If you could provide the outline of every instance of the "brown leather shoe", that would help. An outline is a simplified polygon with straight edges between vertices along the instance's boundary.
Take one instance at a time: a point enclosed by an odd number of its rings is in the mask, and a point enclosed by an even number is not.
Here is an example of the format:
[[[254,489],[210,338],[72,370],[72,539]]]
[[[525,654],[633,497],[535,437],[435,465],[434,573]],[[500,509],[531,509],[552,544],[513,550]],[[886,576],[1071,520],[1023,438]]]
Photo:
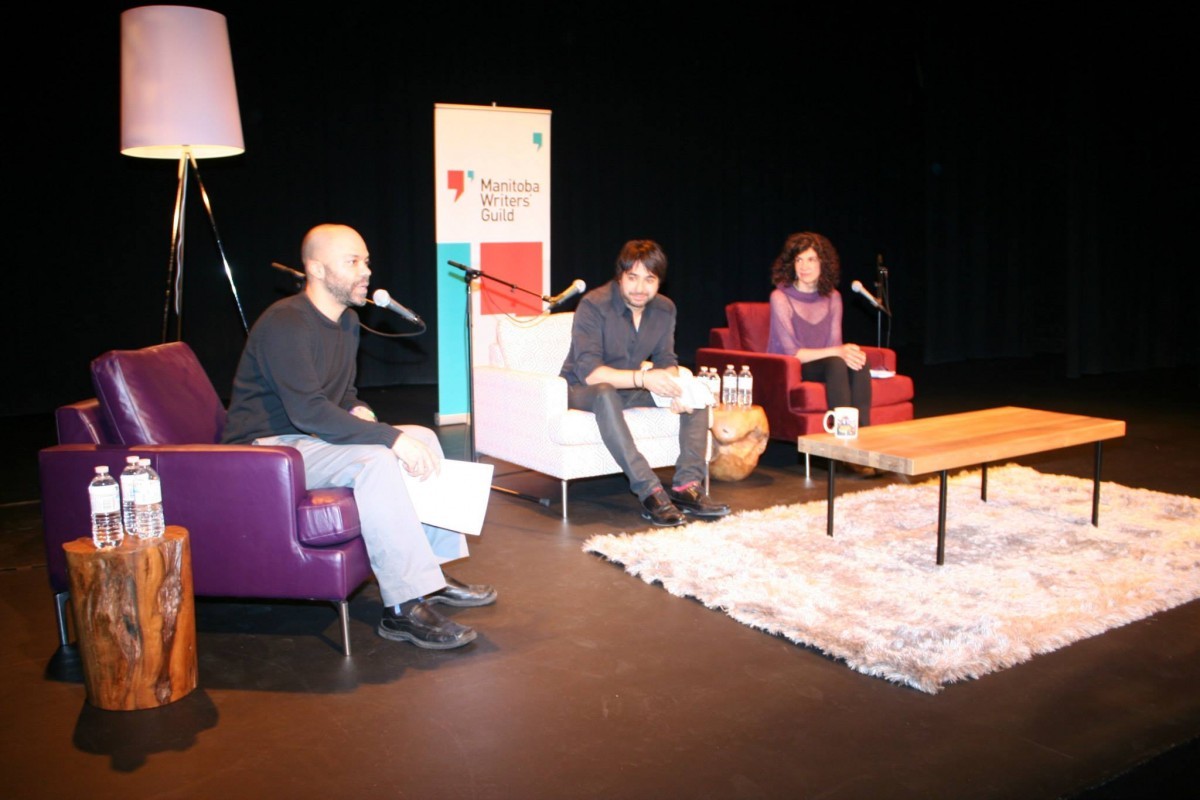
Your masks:
[[[642,517],[651,521],[654,525],[664,527],[671,527],[685,524],[686,520],[682,512],[672,503],[663,489],[659,487],[641,502],[646,510],[642,512]]]
[[[673,488],[667,491],[667,496],[683,513],[701,518],[718,518],[730,514],[730,507],[725,504],[715,502],[699,489],[699,485],[693,485],[686,488],[677,490]]]

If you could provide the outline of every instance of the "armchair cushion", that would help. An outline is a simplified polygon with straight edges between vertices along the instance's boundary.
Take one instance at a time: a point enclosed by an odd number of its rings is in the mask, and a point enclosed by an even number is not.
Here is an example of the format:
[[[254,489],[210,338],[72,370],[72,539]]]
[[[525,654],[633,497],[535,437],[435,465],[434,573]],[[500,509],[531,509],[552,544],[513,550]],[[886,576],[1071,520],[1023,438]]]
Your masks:
[[[297,539],[303,544],[311,546],[326,546],[346,542],[361,536],[361,526],[356,505],[353,501],[352,490],[345,488],[312,489],[303,495],[297,509]]]
[[[736,331],[737,342],[734,348],[761,353],[767,352],[769,333],[770,317],[770,308],[768,303],[741,302],[732,304],[735,308],[729,315],[730,327]]]
[[[560,313],[526,320],[508,319],[497,325],[496,333],[500,363],[493,365],[546,375],[559,375],[569,350],[573,313]]]
[[[92,381],[107,429],[116,437],[116,443],[127,445],[202,443],[207,444],[219,442],[225,422],[225,410],[200,362],[186,342],[173,342],[136,350],[112,350],[98,357],[91,363]]]
[[[116,441],[116,436],[109,430],[98,402],[94,397],[57,408],[55,412],[57,439],[60,444],[93,444],[110,443]]]

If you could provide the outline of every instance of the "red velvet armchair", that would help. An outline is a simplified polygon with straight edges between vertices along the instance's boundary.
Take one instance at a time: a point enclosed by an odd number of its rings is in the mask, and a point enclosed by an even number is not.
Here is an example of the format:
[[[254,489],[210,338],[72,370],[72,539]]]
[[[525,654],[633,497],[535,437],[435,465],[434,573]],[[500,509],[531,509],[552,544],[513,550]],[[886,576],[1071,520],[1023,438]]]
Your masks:
[[[734,302],[726,306],[727,326],[711,329],[709,346],[697,350],[696,367],[716,367],[720,373],[727,364],[749,365],[754,377],[754,403],[763,407],[767,417],[772,439],[794,442],[798,436],[823,431],[823,420],[827,407],[824,383],[803,380],[801,363],[795,358],[766,352],[769,334],[770,310],[768,302]],[[873,379],[872,425],[912,419],[914,386],[910,377],[897,374],[890,377]],[[892,349],[864,346],[872,370],[897,371],[896,354]]]
[[[59,444],[39,451],[45,545],[50,585],[56,600],[60,642],[69,643],[65,611],[69,587],[62,544],[90,534],[90,511],[86,487],[94,466],[107,463],[111,474],[118,474],[129,454],[149,457],[161,477],[166,522],[189,530],[194,590],[196,596],[329,601],[339,609],[344,655],[350,655],[347,599],[372,575],[360,529],[357,507],[350,489],[307,490],[301,456],[293,448],[219,444],[225,421],[225,409],[192,349],[177,341],[139,350],[111,351],[94,360],[91,366],[96,397],[56,409]]]

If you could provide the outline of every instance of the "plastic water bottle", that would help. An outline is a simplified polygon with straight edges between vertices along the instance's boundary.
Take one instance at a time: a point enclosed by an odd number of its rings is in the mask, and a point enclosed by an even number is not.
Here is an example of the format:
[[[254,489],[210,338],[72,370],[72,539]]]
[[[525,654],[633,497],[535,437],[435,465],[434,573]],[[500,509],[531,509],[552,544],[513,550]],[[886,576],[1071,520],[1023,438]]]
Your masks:
[[[121,498],[122,521],[126,535],[136,535],[136,519],[134,501],[135,482],[143,477],[139,462],[139,456],[131,455],[126,458],[127,464],[121,473],[119,482]]]
[[[744,408],[750,408],[753,404],[753,379],[752,374],[748,365],[743,365],[737,379],[738,395],[738,406]]]
[[[89,495],[92,524],[92,539],[96,548],[117,547],[122,541],[124,536],[121,522],[120,491],[118,483],[110,474],[108,466],[95,466],[95,474],[89,485]]]
[[[704,367],[702,372],[702,376],[704,384],[711,394],[714,405],[719,404],[721,399],[721,380],[717,372],[715,367]]]
[[[727,406],[735,406],[738,401],[737,374],[733,364],[728,364],[725,369],[722,380],[721,403]]]
[[[148,458],[140,458],[139,465],[144,474],[134,484],[134,498],[136,525],[136,535],[140,538],[156,538],[162,536],[165,530],[160,477],[152,467]]]

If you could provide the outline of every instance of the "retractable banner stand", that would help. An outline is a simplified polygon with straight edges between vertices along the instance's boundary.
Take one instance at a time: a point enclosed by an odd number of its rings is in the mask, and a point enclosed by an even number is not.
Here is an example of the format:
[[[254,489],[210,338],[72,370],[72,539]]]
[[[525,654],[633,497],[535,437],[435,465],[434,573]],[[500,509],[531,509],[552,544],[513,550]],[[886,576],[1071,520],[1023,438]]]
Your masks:
[[[434,104],[434,118],[439,386],[436,425],[463,423],[469,421],[470,393],[468,358],[486,364],[497,314],[537,315],[544,310],[542,296],[548,295],[550,244],[550,112],[546,110],[442,104]],[[484,274],[468,287],[468,272],[451,262]],[[468,315],[468,296],[474,306]],[[468,341],[468,327],[474,334]]]

